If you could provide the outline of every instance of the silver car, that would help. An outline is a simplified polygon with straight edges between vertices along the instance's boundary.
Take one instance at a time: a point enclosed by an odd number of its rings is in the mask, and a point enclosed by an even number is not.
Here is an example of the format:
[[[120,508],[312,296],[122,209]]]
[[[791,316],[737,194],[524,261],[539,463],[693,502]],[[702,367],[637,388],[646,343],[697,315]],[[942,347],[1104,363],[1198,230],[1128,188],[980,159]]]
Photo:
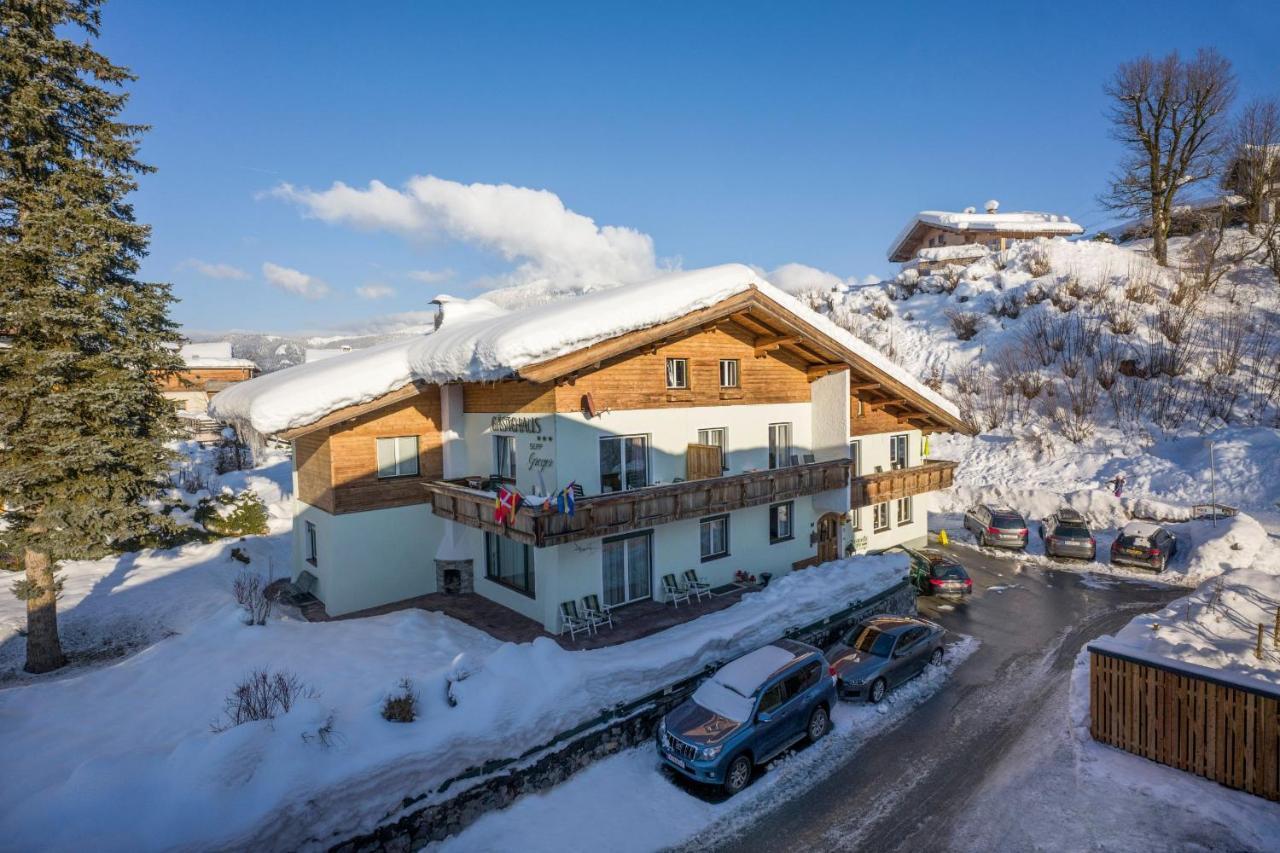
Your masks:
[[[828,651],[827,657],[836,680],[836,693],[840,699],[879,703],[889,690],[919,674],[929,665],[940,665],[944,656],[943,640],[945,631],[941,626],[923,619],[897,616],[877,616],[863,621],[847,633],[843,639]]]
[[[1040,534],[1045,546],[1045,554],[1054,557],[1067,557],[1096,560],[1096,540],[1082,515],[1073,509],[1064,508],[1042,520],[1040,527]]]
[[[972,532],[980,545],[1022,549],[1027,545],[1028,531],[1026,522],[1022,515],[1014,509],[986,504],[976,504],[964,514],[964,527]]]

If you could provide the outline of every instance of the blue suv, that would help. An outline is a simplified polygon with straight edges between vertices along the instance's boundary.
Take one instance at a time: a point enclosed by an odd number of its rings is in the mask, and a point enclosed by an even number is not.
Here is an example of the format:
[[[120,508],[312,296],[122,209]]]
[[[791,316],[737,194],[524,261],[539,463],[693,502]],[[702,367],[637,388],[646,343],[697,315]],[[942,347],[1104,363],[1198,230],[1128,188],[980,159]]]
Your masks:
[[[749,653],[725,665],[698,687],[691,698],[664,716],[657,734],[658,751],[665,765],[698,782],[721,785],[729,795],[735,794],[749,783],[756,764],[764,764],[800,740],[821,738],[829,729],[830,711],[836,700],[834,684],[827,661],[819,649],[800,642],[782,640]]]

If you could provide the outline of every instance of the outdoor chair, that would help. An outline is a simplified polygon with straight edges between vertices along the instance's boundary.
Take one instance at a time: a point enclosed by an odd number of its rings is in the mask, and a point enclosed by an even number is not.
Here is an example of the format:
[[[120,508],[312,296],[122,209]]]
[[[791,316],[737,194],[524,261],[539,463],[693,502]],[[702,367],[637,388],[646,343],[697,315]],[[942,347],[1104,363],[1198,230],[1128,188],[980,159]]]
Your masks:
[[[678,608],[680,602],[682,601],[687,604],[691,604],[690,593],[688,588],[678,583],[674,574],[667,574],[662,577],[664,593],[667,599],[673,606]]]
[[[317,600],[314,593],[317,583],[317,578],[311,573],[305,570],[300,572],[298,578],[286,585],[279,593],[278,600],[284,604],[301,607]]]
[[[594,594],[582,596],[583,614],[584,618],[591,623],[592,628],[598,632],[600,626],[606,624],[612,629],[613,625],[610,607],[601,605],[598,596]]]
[[[702,597],[712,597],[711,588],[710,583],[700,580],[697,573],[694,569],[684,571],[685,585],[691,595],[697,600],[701,600]]]
[[[593,632],[592,623],[580,615],[576,604],[573,600],[560,603],[561,635],[567,630],[571,635],[571,639],[576,640],[576,634],[581,631],[589,635]]]

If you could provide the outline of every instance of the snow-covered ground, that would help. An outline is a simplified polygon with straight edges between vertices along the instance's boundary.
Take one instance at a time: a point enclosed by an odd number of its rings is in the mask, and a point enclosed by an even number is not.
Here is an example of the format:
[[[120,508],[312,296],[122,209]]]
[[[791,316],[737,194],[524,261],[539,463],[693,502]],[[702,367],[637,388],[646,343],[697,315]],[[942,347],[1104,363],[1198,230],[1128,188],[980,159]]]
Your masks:
[[[515,757],[608,708],[776,638],[781,626],[811,622],[892,585],[905,577],[906,558],[892,555],[837,562],[782,578],[733,606],[623,646],[571,653],[547,638],[523,645],[505,644],[444,615],[414,610],[357,620],[312,624],[278,611],[263,627],[246,626],[230,588],[243,565],[229,556],[233,546],[249,554],[249,570],[280,575],[289,563],[288,462],[227,476],[212,486],[255,487],[272,509],[269,534],[103,560],[68,562],[61,619],[92,650],[116,632],[127,638],[111,655],[85,655],[80,665],[51,677],[14,676],[0,694],[0,763],[7,769],[0,783],[0,849],[168,849],[176,846],[296,848],[324,844],[330,833],[367,831],[401,808],[402,797],[432,790],[445,780],[488,760]],[[310,690],[288,714],[215,732],[225,699],[243,677],[257,667],[291,672]],[[391,724],[380,717],[381,702],[407,677],[421,694],[421,717],[411,724]],[[13,599],[0,604],[7,660],[21,665],[23,608]],[[445,686],[460,654],[474,674],[455,685],[458,707],[446,703]]]
[[[650,851],[680,845],[706,833],[722,840],[746,828],[762,804],[799,795],[822,776],[826,766],[845,763],[862,742],[904,721],[913,709],[939,689],[949,674],[977,648],[977,640],[966,638],[950,645],[943,667],[929,668],[922,676],[894,691],[880,706],[840,703],[833,711],[831,732],[814,746],[788,752],[771,763],[744,792],[728,800],[716,796],[700,797],[690,792],[691,783],[677,782],[661,767],[653,744],[631,749],[593,765],[565,783],[545,793],[523,797],[507,809],[488,814],[460,834],[427,849],[476,853],[505,853],[513,848],[513,839],[519,839],[519,849],[531,853],[586,849],[583,825],[584,815],[607,836],[607,849],[620,853]]]

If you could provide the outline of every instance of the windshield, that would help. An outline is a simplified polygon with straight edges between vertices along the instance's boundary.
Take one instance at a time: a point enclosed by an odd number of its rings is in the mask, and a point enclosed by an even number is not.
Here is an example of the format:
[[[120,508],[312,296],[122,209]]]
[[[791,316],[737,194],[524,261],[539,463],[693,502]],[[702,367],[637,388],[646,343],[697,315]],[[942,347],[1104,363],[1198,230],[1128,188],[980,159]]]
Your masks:
[[[963,580],[966,575],[961,567],[955,564],[940,564],[933,567],[933,576],[940,579],[955,580]]]
[[[1120,535],[1118,542],[1121,547],[1138,547],[1145,548],[1150,547],[1150,543],[1146,537],[1133,535]]]
[[[883,657],[888,657],[892,651],[894,640],[893,636],[872,627],[853,630],[847,639],[848,644],[857,651]]]
[[[1053,535],[1068,538],[1089,538],[1090,534],[1086,527],[1081,526],[1061,524],[1055,528]]]

